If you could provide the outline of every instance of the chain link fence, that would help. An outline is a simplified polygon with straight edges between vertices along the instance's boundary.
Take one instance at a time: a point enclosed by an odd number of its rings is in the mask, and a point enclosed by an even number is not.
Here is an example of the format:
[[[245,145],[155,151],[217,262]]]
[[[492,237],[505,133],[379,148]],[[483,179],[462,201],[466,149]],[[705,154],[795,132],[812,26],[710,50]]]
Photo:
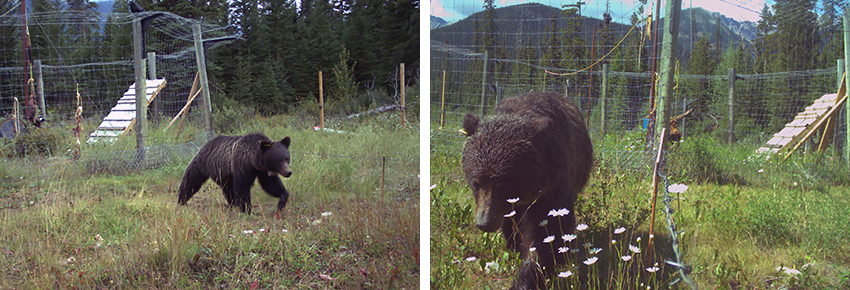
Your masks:
[[[17,137],[0,139],[0,156],[9,162],[25,164],[35,159],[52,158],[79,158],[89,172],[111,172],[156,167],[167,162],[177,154],[191,155],[205,140],[199,96],[188,107],[188,113],[165,130],[174,117],[184,108],[194,89],[198,70],[192,25],[199,25],[205,51],[229,42],[236,37],[230,28],[205,23],[166,12],[113,13],[102,15],[96,11],[28,12],[24,17],[17,8],[0,17],[0,95],[0,114],[4,122],[16,118],[22,127]],[[144,161],[136,158],[136,142],[130,128],[112,142],[87,142],[89,136],[117,104],[119,100],[135,81],[132,22],[137,19],[144,19],[143,58],[149,58],[154,51],[155,68],[146,66],[146,78],[165,79],[166,84],[148,106],[148,120]],[[77,142],[73,132],[78,103],[82,110],[80,140],[81,154],[74,153]],[[46,121],[40,124],[30,123],[32,117],[25,114],[32,109],[32,114],[43,117]],[[45,105],[27,109],[29,99]]]

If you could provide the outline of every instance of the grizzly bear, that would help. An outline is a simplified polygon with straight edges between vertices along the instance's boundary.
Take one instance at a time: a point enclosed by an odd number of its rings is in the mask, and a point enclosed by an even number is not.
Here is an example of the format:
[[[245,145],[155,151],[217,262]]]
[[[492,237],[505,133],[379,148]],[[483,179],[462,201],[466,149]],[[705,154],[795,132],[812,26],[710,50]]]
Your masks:
[[[555,264],[564,264],[565,256],[551,251],[567,246],[560,236],[572,232],[575,226],[575,216],[573,212],[560,217],[557,211],[561,209],[573,210],[577,196],[587,182],[592,164],[592,144],[579,109],[564,97],[553,93],[531,93],[524,96],[504,99],[499,103],[492,116],[482,119],[470,114],[464,115],[463,126],[467,139],[463,149],[462,165],[466,179],[474,194],[476,203],[475,224],[481,231],[494,232],[501,228],[509,249],[518,252],[523,262],[510,289],[544,289],[547,278],[553,276]],[[549,236],[557,237],[552,241],[543,242]]]
[[[238,207],[243,212],[251,213],[250,191],[255,179],[259,182],[263,190],[272,196],[279,197],[278,210],[282,209],[287,203],[289,193],[278,176],[291,177],[289,146],[291,140],[288,136],[279,141],[273,141],[268,137],[262,134],[251,134],[242,136],[217,136],[204,145],[186,168],[179,190],[178,204],[183,205],[199,190],[209,177],[221,187],[225,198],[230,206]]]

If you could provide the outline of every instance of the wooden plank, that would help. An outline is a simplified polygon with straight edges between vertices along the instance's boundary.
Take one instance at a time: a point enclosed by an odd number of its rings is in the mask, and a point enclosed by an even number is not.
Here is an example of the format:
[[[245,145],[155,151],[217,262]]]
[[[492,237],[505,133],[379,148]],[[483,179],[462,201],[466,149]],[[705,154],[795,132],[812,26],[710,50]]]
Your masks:
[[[837,121],[837,115],[838,110],[836,110],[835,113],[829,116],[818,145],[817,151],[821,151],[825,150],[829,143],[832,135],[834,132],[835,125]],[[845,77],[843,77],[838,92],[835,96],[846,95],[846,90]],[[832,104],[836,107],[840,107],[839,101],[836,97],[836,102]]]
[[[831,116],[835,114],[839,111],[839,108],[843,105],[847,98],[846,93],[827,114],[816,123],[816,125],[808,130],[804,137],[794,142],[797,144],[791,149],[789,151],[782,160],[784,161],[804,143],[809,138],[817,131],[815,129],[823,125],[825,125],[826,121],[833,118],[827,118],[827,116]]]
[[[135,118],[135,111],[130,112],[118,111],[111,111],[104,119],[104,121],[130,121]]]
[[[119,128],[122,130],[126,128],[131,124],[132,124],[132,121],[103,121],[98,127],[99,129],[106,128],[111,128],[115,129]]]
[[[91,136],[89,137],[118,137],[121,135],[121,131],[105,131],[97,130],[99,131],[95,131],[89,135]]]

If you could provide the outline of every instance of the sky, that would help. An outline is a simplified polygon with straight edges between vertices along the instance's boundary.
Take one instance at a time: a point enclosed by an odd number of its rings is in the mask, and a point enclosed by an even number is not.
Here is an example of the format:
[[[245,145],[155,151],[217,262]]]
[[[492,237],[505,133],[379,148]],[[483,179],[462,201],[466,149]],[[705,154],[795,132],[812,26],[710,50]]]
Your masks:
[[[701,7],[709,11],[718,12],[730,18],[740,21],[750,21],[757,22],[760,18],[760,13],[764,6],[766,0],[682,0],[682,10],[692,7]],[[455,22],[483,9],[483,0],[430,0],[431,15],[440,17],[449,22]],[[581,0],[586,3],[582,8],[583,15],[600,19],[605,9],[606,2],[609,3],[614,22],[627,23],[638,1],[610,0]],[[537,3],[560,8],[559,6],[570,3],[576,3],[578,0],[495,0],[496,8],[525,3]],[[666,1],[662,1],[661,14],[664,15],[664,6]],[[657,2],[653,0],[649,0],[653,4]],[[651,10],[655,10],[654,5]]]

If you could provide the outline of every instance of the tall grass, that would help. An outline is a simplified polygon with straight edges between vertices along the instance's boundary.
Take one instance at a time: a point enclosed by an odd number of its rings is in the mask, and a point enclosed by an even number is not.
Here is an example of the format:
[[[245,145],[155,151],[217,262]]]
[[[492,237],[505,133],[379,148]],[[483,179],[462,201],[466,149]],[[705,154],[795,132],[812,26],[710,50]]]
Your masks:
[[[251,190],[255,214],[247,215],[228,207],[218,186],[209,181],[184,207],[176,205],[176,191],[186,165],[197,150],[197,146],[175,147],[173,132],[159,133],[162,127],[150,129],[149,144],[164,146],[162,164],[139,169],[116,170],[124,160],[118,158],[105,159],[85,154],[76,162],[62,156],[9,159],[1,165],[0,208],[0,289],[212,289],[311,289],[350,288],[372,289],[411,288],[418,284],[418,202],[418,126],[397,127],[384,123],[388,119],[398,120],[397,114],[375,116],[354,123],[341,120],[329,122],[347,133],[313,132],[309,118],[295,114],[268,117],[256,116],[243,120],[243,125],[226,134],[264,133],[274,139],[291,136],[293,177],[283,180],[292,195],[286,209],[276,213],[277,201],[256,186]],[[112,147],[97,148],[119,154],[125,147],[120,142]],[[190,139],[199,131],[190,127],[182,133]]]

